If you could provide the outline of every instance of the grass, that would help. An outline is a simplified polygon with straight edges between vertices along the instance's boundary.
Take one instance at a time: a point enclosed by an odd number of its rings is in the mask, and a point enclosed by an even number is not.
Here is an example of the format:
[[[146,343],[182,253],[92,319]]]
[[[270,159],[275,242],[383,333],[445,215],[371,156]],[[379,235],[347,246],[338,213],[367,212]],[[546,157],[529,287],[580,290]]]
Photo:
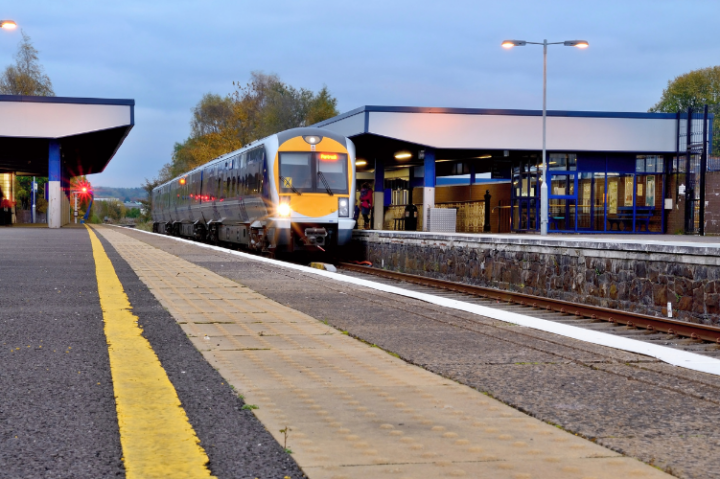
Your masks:
[[[135,228],[141,230],[151,232],[152,230],[152,222],[137,222]]]
[[[244,404],[241,409],[244,410],[250,410],[259,409],[259,406],[250,404]]]

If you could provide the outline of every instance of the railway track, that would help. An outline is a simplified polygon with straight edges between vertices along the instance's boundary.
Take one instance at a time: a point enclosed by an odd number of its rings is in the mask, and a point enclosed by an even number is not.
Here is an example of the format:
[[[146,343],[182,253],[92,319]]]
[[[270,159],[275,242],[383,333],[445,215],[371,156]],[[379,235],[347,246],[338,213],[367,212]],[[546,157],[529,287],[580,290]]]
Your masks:
[[[717,327],[586,305],[519,293],[442,280],[421,276],[385,270],[348,263],[340,263],[337,272],[366,279],[370,276],[380,278],[382,282],[429,294],[436,295],[552,321],[600,331],[709,356],[720,358],[720,328]]]

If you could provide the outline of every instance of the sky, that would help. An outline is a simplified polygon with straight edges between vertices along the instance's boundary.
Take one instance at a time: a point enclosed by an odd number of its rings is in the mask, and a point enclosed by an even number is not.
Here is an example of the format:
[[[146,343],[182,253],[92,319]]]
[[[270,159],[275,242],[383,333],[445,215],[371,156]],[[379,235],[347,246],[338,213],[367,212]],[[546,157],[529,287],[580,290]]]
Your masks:
[[[548,49],[548,104],[549,110],[646,111],[658,101],[669,80],[689,71],[720,64],[720,42],[715,34],[720,5],[717,0],[494,1],[340,0],[208,1],[159,0],[99,2],[71,0],[62,1],[6,0],[0,4],[0,19],[13,19],[30,36],[57,96],[135,99],[135,126],[104,172],[89,178],[95,186],[134,187],[153,177],[171,157],[173,145],[189,136],[191,111],[205,93],[230,94],[234,82],[247,83],[252,71],[278,74],[287,84],[317,91],[325,84],[337,99],[341,113],[365,105],[382,105],[525,109],[542,109],[542,46],[532,45],[506,50],[499,46],[503,39],[515,39],[539,42],[585,39],[591,46],[584,50],[556,45]],[[0,31],[0,68],[13,63],[21,32]]]

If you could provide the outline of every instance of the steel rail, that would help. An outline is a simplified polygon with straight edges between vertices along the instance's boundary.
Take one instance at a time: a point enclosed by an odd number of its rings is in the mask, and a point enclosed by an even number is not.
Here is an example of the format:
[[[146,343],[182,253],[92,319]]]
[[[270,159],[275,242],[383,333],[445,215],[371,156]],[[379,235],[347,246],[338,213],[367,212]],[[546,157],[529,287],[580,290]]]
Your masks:
[[[518,304],[534,308],[556,311],[562,314],[570,314],[591,319],[611,322],[629,327],[642,328],[651,331],[656,331],[698,340],[713,342],[720,344],[720,328],[712,326],[681,321],[635,313],[615,310],[520,293],[442,280],[416,275],[385,270],[348,263],[339,263],[340,267],[344,269],[401,281],[478,296],[505,302]]]

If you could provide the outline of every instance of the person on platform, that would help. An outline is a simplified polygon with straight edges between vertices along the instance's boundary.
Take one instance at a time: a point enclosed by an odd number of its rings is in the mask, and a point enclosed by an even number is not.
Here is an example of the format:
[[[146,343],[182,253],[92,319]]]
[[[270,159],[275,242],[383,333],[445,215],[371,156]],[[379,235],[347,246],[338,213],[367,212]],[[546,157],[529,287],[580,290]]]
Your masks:
[[[363,183],[360,194],[360,207],[364,222],[364,229],[371,229],[370,220],[370,211],[373,205],[373,191],[368,183]]]

